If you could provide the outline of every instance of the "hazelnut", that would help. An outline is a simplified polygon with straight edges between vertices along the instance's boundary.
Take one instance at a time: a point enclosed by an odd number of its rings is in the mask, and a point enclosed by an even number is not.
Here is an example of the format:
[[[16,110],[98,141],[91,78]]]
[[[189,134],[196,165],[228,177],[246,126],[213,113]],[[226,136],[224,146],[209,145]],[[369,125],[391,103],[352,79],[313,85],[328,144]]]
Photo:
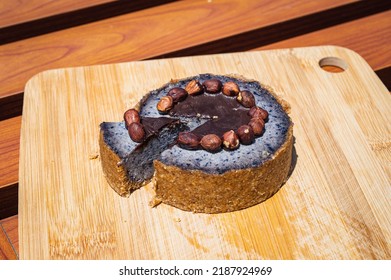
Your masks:
[[[125,126],[127,129],[129,125],[134,122],[140,123],[140,119],[139,112],[135,109],[130,109],[126,111],[125,112],[123,117],[125,122]]]
[[[221,91],[222,85],[221,81],[217,79],[210,79],[205,81],[204,80],[203,86],[205,90],[205,92],[210,93],[219,93]]]
[[[167,92],[167,96],[171,96],[173,98],[173,102],[176,103],[182,101],[186,98],[188,94],[186,90],[179,87],[175,87],[171,89],[170,89],[168,93]]]
[[[143,126],[141,123],[133,122],[128,127],[128,132],[131,139],[135,142],[141,143],[144,139],[145,135],[145,131]]]
[[[192,80],[186,85],[185,89],[188,93],[190,95],[194,95],[201,94],[203,92],[203,88],[201,84],[196,80]]]
[[[237,135],[233,130],[229,130],[223,134],[223,146],[228,149],[231,150],[236,149],[239,145],[239,139]]]
[[[253,130],[255,136],[258,136],[262,134],[264,127],[265,123],[264,123],[263,119],[259,118],[252,118],[248,124]]]
[[[215,152],[219,150],[220,150],[222,142],[220,138],[220,137],[215,134],[209,134],[204,136],[203,136],[200,142],[201,146],[206,150],[210,152]]]
[[[165,96],[161,98],[157,105],[157,110],[161,113],[166,113],[170,110],[172,109],[173,105],[173,98],[170,96]]]
[[[180,147],[181,146],[183,148],[193,150],[198,148],[199,144],[199,140],[198,136],[191,132],[180,132],[177,141]]]
[[[244,90],[245,91],[240,91],[237,97],[238,102],[243,105],[243,106],[247,108],[251,108],[251,107],[255,106],[255,100],[254,96],[250,91]]]
[[[251,144],[254,140],[255,138],[253,130],[249,125],[241,125],[237,130],[237,134],[241,143],[247,145]]]
[[[248,113],[252,118],[260,118],[264,120],[266,120],[268,117],[268,112],[265,110],[257,106],[253,106]]]
[[[237,84],[231,81],[229,81],[224,84],[222,88],[222,93],[228,96],[237,96],[240,90]]]

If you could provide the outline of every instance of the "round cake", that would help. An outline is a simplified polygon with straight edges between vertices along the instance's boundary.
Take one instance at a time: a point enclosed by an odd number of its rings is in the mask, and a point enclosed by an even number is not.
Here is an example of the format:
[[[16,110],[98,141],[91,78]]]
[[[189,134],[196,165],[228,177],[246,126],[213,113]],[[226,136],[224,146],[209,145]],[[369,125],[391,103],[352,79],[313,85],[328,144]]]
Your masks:
[[[288,104],[259,82],[232,75],[201,74],[196,76],[178,80],[173,80],[160,88],[147,93],[135,107],[126,111],[122,122],[105,122],[101,124],[100,149],[103,171],[111,187],[122,196],[128,196],[134,191],[153,179],[156,200],[183,210],[204,213],[220,213],[239,210],[258,204],[275,194],[287,179],[292,159],[293,133],[293,125],[289,116],[289,108]]]

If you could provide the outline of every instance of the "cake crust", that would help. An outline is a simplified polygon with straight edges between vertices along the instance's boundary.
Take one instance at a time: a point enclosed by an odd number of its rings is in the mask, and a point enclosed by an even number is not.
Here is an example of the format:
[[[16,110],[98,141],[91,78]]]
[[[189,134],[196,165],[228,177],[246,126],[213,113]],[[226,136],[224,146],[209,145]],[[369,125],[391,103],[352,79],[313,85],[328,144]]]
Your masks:
[[[187,170],[165,164],[158,160],[154,161],[155,171],[155,186],[156,198],[164,203],[186,211],[190,211],[198,213],[221,213],[234,211],[244,209],[255,205],[268,199],[278,191],[287,179],[291,165],[292,159],[293,135],[293,129],[290,125],[285,143],[281,147],[274,155],[273,157],[258,167],[238,170],[233,170],[220,174],[210,174],[197,170]]]
[[[125,197],[130,197],[131,193],[140,188],[144,184],[136,182],[132,182],[128,179],[126,171],[123,165],[119,163],[122,161],[119,156],[105,143],[104,138],[103,131],[100,131],[99,140],[100,152],[100,156],[102,165],[102,169],[105,176],[111,188],[117,192],[120,196]]]

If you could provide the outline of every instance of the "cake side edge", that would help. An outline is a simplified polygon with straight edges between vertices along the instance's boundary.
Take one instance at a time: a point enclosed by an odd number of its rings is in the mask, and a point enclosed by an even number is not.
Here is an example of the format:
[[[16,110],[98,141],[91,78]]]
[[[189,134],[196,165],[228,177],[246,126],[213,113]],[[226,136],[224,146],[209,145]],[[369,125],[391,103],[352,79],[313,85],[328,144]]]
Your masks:
[[[272,158],[257,167],[238,170],[233,170],[220,174],[211,174],[196,170],[185,170],[174,166],[166,165],[156,159],[154,163],[155,169],[155,186],[156,198],[164,203],[186,211],[198,213],[210,213],[208,214],[230,212],[240,210],[256,205],[266,200],[275,194],[287,180],[291,169],[293,145],[293,125],[291,122],[284,144],[276,152]]]
[[[140,188],[143,185],[139,183],[133,183],[128,179],[126,171],[124,167],[121,163],[122,159],[107,145],[104,139],[104,132],[101,128],[99,138],[100,157],[102,169],[104,175],[111,188],[117,192],[120,196],[125,197],[129,197],[132,192]]]

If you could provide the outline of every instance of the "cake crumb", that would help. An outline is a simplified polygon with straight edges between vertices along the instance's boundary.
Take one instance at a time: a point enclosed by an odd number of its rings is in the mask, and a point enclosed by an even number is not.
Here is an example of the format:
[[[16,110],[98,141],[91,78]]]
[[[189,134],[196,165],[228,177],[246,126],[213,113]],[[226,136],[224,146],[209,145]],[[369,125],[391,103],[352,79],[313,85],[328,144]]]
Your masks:
[[[100,154],[90,154],[89,157],[90,160],[93,160],[98,159],[99,155]]]
[[[179,218],[174,218],[174,221],[177,222],[181,222],[181,219]]]
[[[154,208],[160,204],[161,203],[163,202],[159,199],[155,197],[154,196],[150,202],[149,201],[149,206],[153,208]]]

